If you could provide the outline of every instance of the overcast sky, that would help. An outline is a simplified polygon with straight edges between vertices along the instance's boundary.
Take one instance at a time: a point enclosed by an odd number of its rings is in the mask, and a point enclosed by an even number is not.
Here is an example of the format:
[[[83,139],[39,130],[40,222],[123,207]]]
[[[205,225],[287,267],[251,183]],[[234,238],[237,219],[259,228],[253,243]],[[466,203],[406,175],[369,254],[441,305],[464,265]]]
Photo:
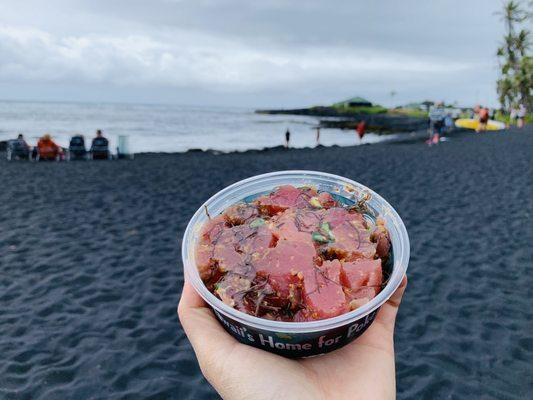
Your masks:
[[[328,103],[356,95],[387,105],[391,104],[391,91],[398,92],[392,100],[395,104],[427,99],[440,99],[467,105],[477,102],[496,106],[495,81],[498,73],[495,52],[503,33],[503,26],[494,12],[501,8],[501,0],[382,0],[378,1],[196,0],[1,0],[0,5],[0,99],[97,101],[229,105],[258,107],[275,106],[289,107]]]

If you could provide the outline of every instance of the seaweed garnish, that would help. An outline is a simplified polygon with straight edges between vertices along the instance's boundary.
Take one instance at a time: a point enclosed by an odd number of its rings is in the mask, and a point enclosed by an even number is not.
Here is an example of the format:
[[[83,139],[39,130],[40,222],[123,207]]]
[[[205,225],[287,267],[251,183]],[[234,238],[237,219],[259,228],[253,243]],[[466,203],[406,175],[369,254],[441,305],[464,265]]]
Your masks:
[[[205,213],[209,220],[211,220],[211,217],[208,210],[207,205],[204,204],[204,209]]]
[[[363,214],[373,215],[373,214],[367,203],[371,198],[372,197],[370,193],[366,192],[357,200],[357,202],[356,203],[352,205],[347,207],[348,211],[354,211],[358,213]]]

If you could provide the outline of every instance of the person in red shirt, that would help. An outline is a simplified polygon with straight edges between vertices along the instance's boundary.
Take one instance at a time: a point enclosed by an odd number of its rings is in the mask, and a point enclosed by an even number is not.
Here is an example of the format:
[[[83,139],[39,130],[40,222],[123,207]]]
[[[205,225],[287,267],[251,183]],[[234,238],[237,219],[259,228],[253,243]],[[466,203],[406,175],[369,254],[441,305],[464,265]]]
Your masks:
[[[361,140],[362,140],[364,135],[365,135],[366,129],[366,122],[363,120],[361,120],[358,124],[356,128],[357,133],[360,139]]]
[[[62,148],[55,143],[51,138],[50,134],[45,134],[38,142],[37,144],[39,160],[57,160],[61,156],[62,152]]]

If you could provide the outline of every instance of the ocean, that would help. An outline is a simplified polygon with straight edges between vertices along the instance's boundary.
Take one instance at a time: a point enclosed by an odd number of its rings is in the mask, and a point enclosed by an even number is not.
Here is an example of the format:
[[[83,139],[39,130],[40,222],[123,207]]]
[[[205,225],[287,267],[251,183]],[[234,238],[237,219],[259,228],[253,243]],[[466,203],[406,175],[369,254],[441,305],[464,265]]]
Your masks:
[[[135,153],[144,152],[182,152],[191,149],[211,149],[226,152],[273,147],[283,144],[286,128],[291,131],[291,147],[299,148],[316,146],[316,127],[319,121],[316,117],[284,115],[263,115],[254,113],[253,108],[180,106],[176,105],[89,103],[34,102],[0,101],[0,140],[15,138],[18,132],[23,133],[30,145],[35,145],[39,137],[46,133],[50,133],[58,144],[68,148],[69,138],[75,134],[83,134],[88,144],[97,129],[102,129],[105,135],[110,141],[111,148],[115,150],[119,134],[128,136],[130,150]],[[320,144],[328,146],[334,145],[347,146],[380,142],[391,139],[394,135],[381,136],[368,132],[361,142],[354,131],[344,131],[337,129],[321,129]]]

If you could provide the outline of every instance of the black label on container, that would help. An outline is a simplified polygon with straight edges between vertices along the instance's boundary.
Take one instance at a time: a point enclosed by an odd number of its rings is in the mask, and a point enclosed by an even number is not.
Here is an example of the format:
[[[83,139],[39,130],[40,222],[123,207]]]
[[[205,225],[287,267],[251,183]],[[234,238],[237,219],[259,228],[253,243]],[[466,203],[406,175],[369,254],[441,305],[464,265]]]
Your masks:
[[[378,310],[376,310],[358,320],[353,321],[335,329],[304,333],[288,333],[257,329],[234,320],[219,312],[214,310],[216,316],[226,330],[241,343],[249,345],[290,358],[306,357],[326,353],[344,346],[360,336],[368,327],[373,322]]]

